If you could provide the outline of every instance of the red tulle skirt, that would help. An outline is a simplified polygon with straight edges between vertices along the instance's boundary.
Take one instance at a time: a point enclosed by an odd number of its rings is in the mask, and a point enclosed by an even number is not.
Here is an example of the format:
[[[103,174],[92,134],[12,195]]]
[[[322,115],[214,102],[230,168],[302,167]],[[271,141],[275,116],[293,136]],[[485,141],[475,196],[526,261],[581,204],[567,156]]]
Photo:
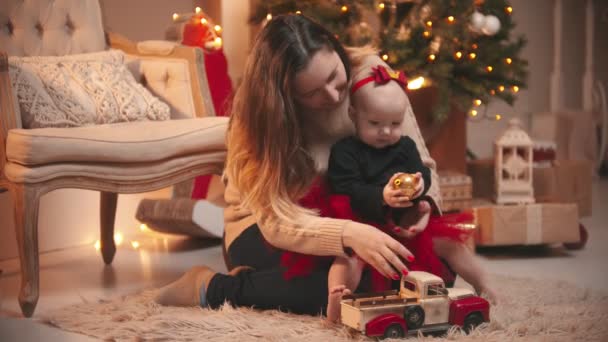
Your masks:
[[[455,275],[437,255],[434,250],[432,240],[436,238],[447,238],[461,242],[465,241],[470,235],[470,230],[464,230],[458,227],[459,224],[472,222],[474,216],[469,212],[439,216],[431,216],[427,228],[412,239],[399,239],[392,231],[393,225],[380,225],[360,220],[352,211],[348,197],[344,195],[331,195],[326,182],[317,180],[309,192],[300,202],[302,206],[313,209],[317,209],[322,217],[328,217],[354,220],[372,225],[401,241],[415,256],[415,261],[405,263],[410,271],[425,271],[439,276],[448,284],[452,284],[455,279]],[[333,257],[324,257],[305,255],[287,251],[282,254],[281,265],[287,268],[283,277],[288,280],[293,278],[309,275],[316,267],[326,267],[333,261]],[[390,289],[391,281],[371,267],[371,290],[376,291],[382,291]]]

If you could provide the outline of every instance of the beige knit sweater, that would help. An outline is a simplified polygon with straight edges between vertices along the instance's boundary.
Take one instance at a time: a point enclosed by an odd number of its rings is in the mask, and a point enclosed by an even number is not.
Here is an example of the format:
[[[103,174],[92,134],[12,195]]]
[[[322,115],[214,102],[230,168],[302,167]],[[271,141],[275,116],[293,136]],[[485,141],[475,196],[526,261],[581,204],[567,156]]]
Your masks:
[[[276,219],[271,220],[255,213],[248,209],[241,206],[241,197],[238,189],[229,181],[224,195],[227,206],[224,212],[225,226],[225,241],[227,248],[246,229],[252,225],[257,223],[266,241],[272,245],[282,249],[305,254],[326,256],[327,255],[340,256],[345,254],[342,238],[342,234],[346,225],[358,225],[359,223],[347,220],[326,218],[310,215],[295,220],[299,224],[292,224]],[[326,172],[330,148],[338,140],[354,133],[354,127],[348,116],[349,98],[331,113],[308,113],[305,131],[306,141],[311,142],[307,147],[316,160],[317,169],[321,177]],[[409,135],[416,143],[425,164],[432,169],[432,184],[427,194],[434,203],[440,203],[438,180],[434,162],[431,158],[422,138],[411,108],[408,104],[404,122],[404,135]],[[385,63],[375,55],[365,58],[363,63],[353,74],[353,82],[366,76],[373,66]]]

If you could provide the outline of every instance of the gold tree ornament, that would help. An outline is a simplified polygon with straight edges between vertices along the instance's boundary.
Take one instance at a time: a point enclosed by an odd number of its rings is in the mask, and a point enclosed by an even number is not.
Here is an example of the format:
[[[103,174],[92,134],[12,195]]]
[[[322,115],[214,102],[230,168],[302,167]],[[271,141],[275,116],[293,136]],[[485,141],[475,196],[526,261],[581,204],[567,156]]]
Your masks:
[[[392,185],[393,189],[397,190],[401,190],[404,195],[410,198],[416,193],[416,188],[421,180],[413,174],[405,173],[400,175],[393,181]]]

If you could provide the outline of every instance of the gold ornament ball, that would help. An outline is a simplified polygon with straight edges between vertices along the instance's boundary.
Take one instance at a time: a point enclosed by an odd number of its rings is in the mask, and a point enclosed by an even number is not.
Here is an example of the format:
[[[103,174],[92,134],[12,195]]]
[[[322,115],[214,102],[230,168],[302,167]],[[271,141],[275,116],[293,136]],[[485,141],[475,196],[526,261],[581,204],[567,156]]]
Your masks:
[[[410,198],[415,194],[417,186],[420,180],[413,174],[404,173],[400,175],[394,180],[392,185],[395,190],[400,189],[404,195]]]

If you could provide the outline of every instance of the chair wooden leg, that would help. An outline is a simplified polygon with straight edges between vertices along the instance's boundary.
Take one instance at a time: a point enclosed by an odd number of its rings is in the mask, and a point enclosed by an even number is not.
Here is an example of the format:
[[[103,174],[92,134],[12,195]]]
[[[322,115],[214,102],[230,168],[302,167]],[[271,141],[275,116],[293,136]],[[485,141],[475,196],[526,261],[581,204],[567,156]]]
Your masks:
[[[103,259],[106,265],[111,264],[115,254],[116,250],[114,239],[114,228],[118,194],[109,192],[100,192],[100,247]]]
[[[19,301],[23,315],[30,318],[33,314],[39,298],[39,266],[38,233],[37,226],[38,222],[39,202],[40,192],[38,188],[20,184],[11,187],[11,191],[14,203],[14,211],[16,235],[20,258],[21,274],[21,287],[19,297]]]

